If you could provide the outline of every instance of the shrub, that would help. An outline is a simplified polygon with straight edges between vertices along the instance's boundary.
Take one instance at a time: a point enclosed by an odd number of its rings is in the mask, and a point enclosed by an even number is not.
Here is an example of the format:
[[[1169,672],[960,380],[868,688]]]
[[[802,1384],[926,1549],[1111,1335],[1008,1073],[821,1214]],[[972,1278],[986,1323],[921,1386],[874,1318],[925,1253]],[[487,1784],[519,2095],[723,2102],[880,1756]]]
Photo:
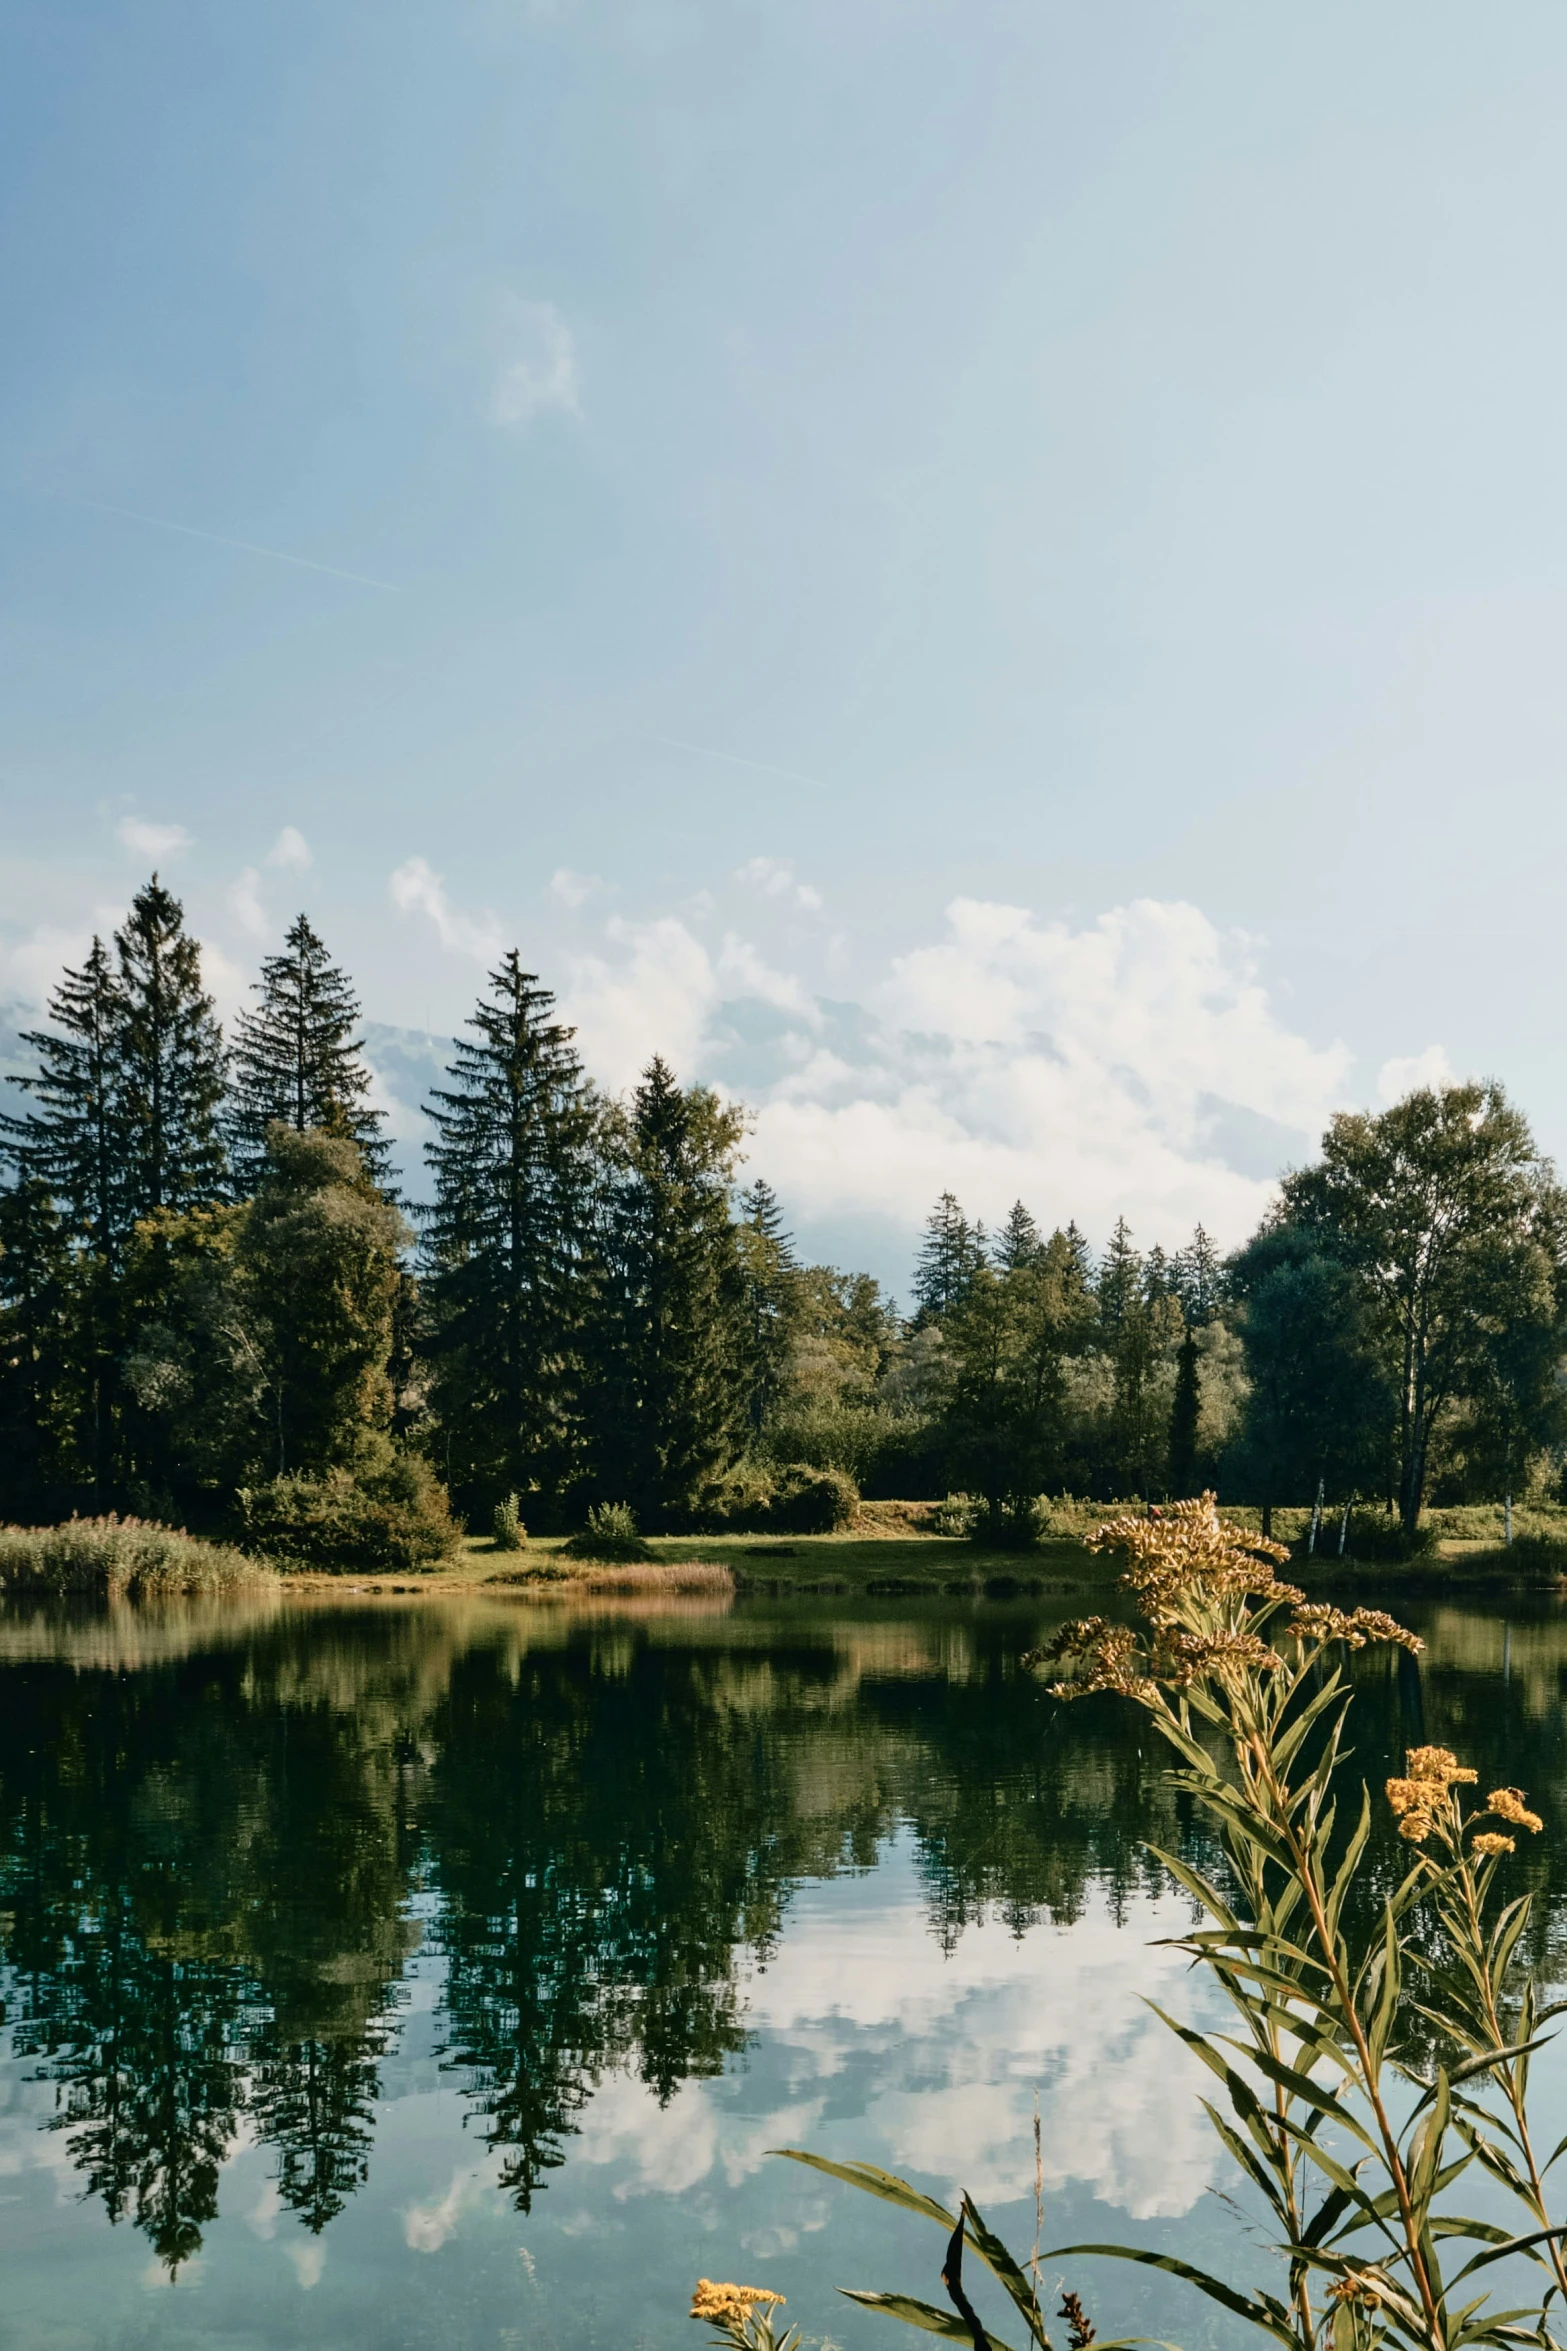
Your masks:
[[[859,1491],[853,1479],[840,1469],[817,1469],[795,1463],[781,1473],[768,1516],[768,1526],[782,1532],[801,1534],[829,1534],[851,1523],[859,1502]]]
[[[1434,1556],[1438,1536],[1429,1524],[1422,1524],[1412,1537],[1405,1532],[1398,1517],[1369,1507],[1351,1511],[1344,1555],[1367,1563],[1398,1564]],[[1318,1561],[1338,1556],[1339,1525],[1331,1513],[1325,1513],[1319,1527],[1315,1556]],[[1305,1557],[1306,1537],[1302,1535],[1294,1546],[1296,1557]]]
[[[763,1464],[744,1459],[703,1491],[695,1516],[695,1524],[704,1530],[749,1532],[764,1531],[772,1522],[771,1513],[776,1491],[773,1472]]]
[[[634,1512],[626,1503],[607,1503],[590,1507],[586,1527],[567,1541],[562,1550],[572,1557],[608,1564],[652,1561],[654,1554],[638,1534]]]
[[[966,1538],[972,1534],[984,1515],[984,1503],[965,1493],[950,1493],[931,1510],[928,1523],[932,1534],[952,1538]]]
[[[102,1597],[137,1597],[153,1593],[188,1593],[219,1590],[268,1578],[266,1565],[229,1546],[208,1542],[162,1524],[112,1515],[89,1519],[73,1518],[55,1527],[0,1527],[0,1586],[12,1592],[88,1593]]]
[[[281,1561],[336,1572],[408,1571],[450,1556],[460,1533],[444,1489],[423,1457],[388,1448],[357,1472],[342,1467],[321,1474],[287,1474],[239,1493],[239,1513],[245,1538]]]
[[[492,1534],[495,1547],[499,1550],[510,1552],[522,1550],[526,1541],[526,1530],[519,1515],[519,1497],[512,1493],[496,1505],[492,1515]]]

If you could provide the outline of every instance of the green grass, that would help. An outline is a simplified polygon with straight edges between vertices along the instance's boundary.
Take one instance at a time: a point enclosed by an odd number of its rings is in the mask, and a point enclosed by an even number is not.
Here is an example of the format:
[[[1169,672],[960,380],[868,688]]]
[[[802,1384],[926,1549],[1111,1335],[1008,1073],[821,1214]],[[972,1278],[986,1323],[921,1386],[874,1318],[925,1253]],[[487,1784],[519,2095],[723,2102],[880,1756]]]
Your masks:
[[[905,1538],[863,1535],[851,1530],[827,1536],[664,1536],[647,1538],[656,1562],[671,1565],[694,1561],[729,1568],[739,1590],[868,1592],[873,1595],[965,1593],[999,1583],[1012,1587],[1105,1586],[1114,1581],[1115,1564],[1089,1553],[1075,1540],[1051,1540],[1028,1552],[989,1550],[962,1540],[924,1536]],[[499,1552],[489,1538],[469,1537],[454,1571],[466,1581],[502,1576],[512,1582],[532,1564],[546,1573],[568,1566],[563,1538],[530,1538],[522,1552]]]

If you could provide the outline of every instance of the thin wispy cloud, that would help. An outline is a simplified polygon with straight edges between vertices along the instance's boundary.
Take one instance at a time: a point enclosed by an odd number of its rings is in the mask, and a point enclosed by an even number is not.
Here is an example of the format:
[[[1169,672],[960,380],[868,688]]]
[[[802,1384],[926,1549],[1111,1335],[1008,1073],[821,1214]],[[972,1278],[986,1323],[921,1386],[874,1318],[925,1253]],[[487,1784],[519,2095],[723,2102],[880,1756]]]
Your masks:
[[[524,427],[543,412],[554,411],[574,417],[580,416],[580,376],[576,339],[555,305],[542,302],[516,302],[506,306],[505,335],[509,349],[493,388],[490,411],[493,422],[506,427]]]
[[[752,771],[803,784],[814,790],[829,790],[829,786],[819,779],[720,749],[658,734],[648,734],[642,739],[665,747],[692,753]]]
[[[403,592],[396,584],[266,546],[94,499],[84,499],[79,502],[99,512],[113,515],[164,531],[253,554],[267,559],[391,593]]]
[[[157,824],[127,815],[116,825],[116,836],[122,846],[140,856],[163,858],[193,846],[193,837],[184,826],[177,824]]]
[[[227,894],[229,909],[241,928],[250,936],[259,938],[265,935],[268,925],[267,911],[261,895],[261,875],[256,867],[246,867],[230,888]]]
[[[504,937],[496,916],[487,912],[473,917],[454,906],[444,881],[421,855],[407,859],[389,878],[389,891],[393,904],[400,913],[422,915],[432,926],[444,949],[486,964],[495,961],[504,950]]]
[[[559,904],[572,911],[578,910],[593,898],[606,892],[608,886],[600,876],[580,873],[562,866],[553,874],[549,887],[551,897]]]
[[[787,900],[810,912],[820,912],[824,903],[820,894],[812,885],[800,883],[796,878],[792,861],[768,856],[754,856],[735,870],[734,879],[768,897]]]

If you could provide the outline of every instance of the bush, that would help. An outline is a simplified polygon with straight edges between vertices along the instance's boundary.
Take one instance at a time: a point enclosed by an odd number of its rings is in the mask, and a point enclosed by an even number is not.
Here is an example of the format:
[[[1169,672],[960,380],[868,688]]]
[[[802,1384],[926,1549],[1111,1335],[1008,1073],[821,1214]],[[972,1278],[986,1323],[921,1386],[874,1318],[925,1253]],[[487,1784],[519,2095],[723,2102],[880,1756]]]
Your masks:
[[[841,1469],[818,1469],[795,1463],[781,1472],[768,1515],[769,1528],[796,1534],[830,1534],[850,1524],[859,1505],[859,1491],[853,1479]]]
[[[701,1530],[719,1533],[764,1531],[772,1524],[771,1513],[776,1491],[773,1473],[766,1465],[744,1459],[704,1489],[694,1515],[694,1524]]]
[[[1406,1534],[1398,1517],[1381,1510],[1370,1508],[1352,1510],[1345,1543],[1345,1557],[1373,1564],[1401,1564],[1432,1557],[1436,1552],[1437,1536],[1430,1524],[1422,1524],[1412,1537]],[[1331,1513],[1324,1513],[1318,1532],[1314,1561],[1331,1561],[1338,1556],[1339,1520]],[[1293,1546],[1296,1558],[1305,1558],[1307,1538],[1303,1533]]]
[[[965,1538],[971,1536],[984,1515],[984,1504],[965,1493],[950,1493],[936,1504],[930,1514],[928,1523],[932,1534],[950,1538]]]
[[[562,1548],[569,1556],[600,1563],[613,1564],[653,1561],[654,1553],[638,1534],[634,1513],[626,1503],[606,1503],[589,1508],[586,1527],[569,1539]]]
[[[419,1569],[452,1554],[460,1533],[445,1491],[424,1458],[390,1448],[357,1471],[342,1468],[322,1473],[285,1475],[239,1493],[239,1517],[245,1539],[283,1562],[335,1572],[371,1573]]]
[[[499,1550],[513,1552],[521,1550],[526,1543],[526,1530],[519,1515],[519,1497],[512,1493],[496,1505],[492,1515],[492,1534],[495,1547]]]
[[[0,1588],[15,1592],[89,1593],[101,1597],[138,1597],[152,1593],[189,1593],[220,1590],[269,1577],[266,1565],[229,1546],[207,1542],[158,1523],[112,1515],[89,1519],[73,1518],[52,1528],[0,1527]]]

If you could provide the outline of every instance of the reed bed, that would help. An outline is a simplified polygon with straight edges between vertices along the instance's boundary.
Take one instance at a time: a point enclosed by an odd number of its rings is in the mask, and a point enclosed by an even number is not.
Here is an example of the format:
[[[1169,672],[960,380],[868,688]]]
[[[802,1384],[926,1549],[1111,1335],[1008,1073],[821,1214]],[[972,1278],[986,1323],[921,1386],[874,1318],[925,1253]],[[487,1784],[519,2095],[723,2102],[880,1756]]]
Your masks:
[[[95,1518],[74,1518],[53,1527],[0,1526],[0,1592],[29,1595],[76,1595],[112,1599],[160,1595],[229,1592],[272,1580],[272,1570],[234,1547],[207,1541],[155,1522],[111,1514]]]

